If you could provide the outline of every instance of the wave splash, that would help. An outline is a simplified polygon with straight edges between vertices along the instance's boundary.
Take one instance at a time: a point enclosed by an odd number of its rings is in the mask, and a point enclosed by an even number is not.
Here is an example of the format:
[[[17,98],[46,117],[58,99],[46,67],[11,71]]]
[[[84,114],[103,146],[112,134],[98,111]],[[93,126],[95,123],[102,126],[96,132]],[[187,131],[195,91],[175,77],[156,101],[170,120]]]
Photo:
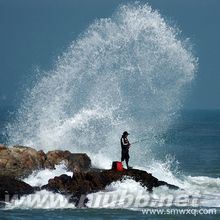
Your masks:
[[[191,52],[180,39],[178,31],[174,28],[168,25],[158,12],[153,10],[148,5],[130,4],[119,7],[111,18],[97,20],[76,40],[72,43],[68,49],[57,61],[53,69],[46,73],[42,73],[33,87],[28,92],[18,112],[16,120],[6,126],[10,144],[20,144],[48,150],[55,149],[68,149],[74,152],[85,152],[91,155],[102,155],[110,160],[117,159],[116,155],[120,154],[119,137],[124,130],[129,130],[134,140],[139,139],[141,132],[147,138],[146,147],[135,145],[136,152],[143,152],[132,156],[139,166],[151,159],[149,152],[152,146],[161,142],[157,135],[167,129],[175,115],[181,107],[184,96],[185,90],[193,79],[195,74],[197,62]],[[104,166],[105,160],[98,162]]]

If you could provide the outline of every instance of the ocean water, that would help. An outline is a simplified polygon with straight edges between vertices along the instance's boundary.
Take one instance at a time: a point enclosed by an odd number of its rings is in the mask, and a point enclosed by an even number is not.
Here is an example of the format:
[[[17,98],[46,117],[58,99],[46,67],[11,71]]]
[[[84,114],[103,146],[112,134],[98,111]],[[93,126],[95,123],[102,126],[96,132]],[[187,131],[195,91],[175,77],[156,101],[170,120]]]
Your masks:
[[[80,209],[69,203],[66,197],[46,191],[37,192],[33,195],[24,196],[7,204],[5,209],[0,210],[1,217],[5,219],[55,219],[111,218],[124,219],[134,218],[167,219],[181,219],[187,216],[173,215],[168,217],[163,215],[142,215],[142,208],[172,208],[179,207],[176,199],[185,196],[189,200],[183,208],[216,208],[218,214],[210,216],[199,216],[199,219],[218,219],[220,202],[219,156],[220,130],[220,111],[198,110],[184,111],[184,102],[196,77],[199,61],[194,54],[189,40],[182,37],[180,30],[168,23],[157,10],[152,10],[150,5],[137,3],[120,6],[111,17],[94,21],[69,47],[56,61],[52,69],[46,72],[36,72],[36,81],[31,87],[28,85],[22,102],[9,115],[7,108],[1,110],[1,142],[11,145],[18,144],[29,146],[46,151],[57,149],[68,150],[75,152],[85,152],[91,157],[93,166],[100,168],[110,168],[112,161],[120,159],[120,150],[119,141],[121,133],[125,130],[129,130],[131,142],[135,142],[131,149],[131,165],[135,168],[146,170],[159,179],[178,186],[180,190],[170,190],[165,187],[160,187],[149,193],[139,184],[130,179],[114,183],[106,187],[105,191],[89,194],[88,208]],[[64,165],[60,163],[54,171],[48,170],[39,170],[23,180],[34,186],[41,186],[51,178],[64,173],[71,175],[66,169]],[[129,203],[129,198],[147,199],[146,203]],[[171,197],[170,207],[160,199]],[[47,199],[32,203],[34,197]],[[47,202],[55,199],[62,202]],[[195,218],[190,214],[186,219]]]
[[[69,209],[67,210],[26,210],[21,211],[19,210],[1,211],[1,214],[3,214],[3,218],[1,219],[31,219],[35,220],[46,219],[52,220],[53,219],[65,219],[69,220],[76,219],[90,219],[94,220],[99,219],[119,219],[123,220],[130,219],[151,219],[155,220],[160,219],[170,220],[177,219],[189,219],[189,220],[193,219],[210,220],[215,219],[219,219],[219,215],[213,216],[207,216],[209,215],[201,216],[194,216],[186,215],[188,216],[183,215],[171,216],[173,215],[166,216],[152,215],[148,216],[144,215],[140,212],[131,211],[127,210],[111,210],[101,209],[99,210],[95,209],[91,210],[89,209],[77,210]]]

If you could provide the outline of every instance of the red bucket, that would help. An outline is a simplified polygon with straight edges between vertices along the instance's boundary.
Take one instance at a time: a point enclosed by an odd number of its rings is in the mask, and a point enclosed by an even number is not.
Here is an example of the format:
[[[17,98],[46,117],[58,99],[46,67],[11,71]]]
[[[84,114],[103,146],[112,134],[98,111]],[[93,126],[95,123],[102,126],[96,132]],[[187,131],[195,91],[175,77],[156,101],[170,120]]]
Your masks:
[[[122,162],[116,161],[115,160],[112,164],[112,169],[116,171],[123,171],[124,170]]]

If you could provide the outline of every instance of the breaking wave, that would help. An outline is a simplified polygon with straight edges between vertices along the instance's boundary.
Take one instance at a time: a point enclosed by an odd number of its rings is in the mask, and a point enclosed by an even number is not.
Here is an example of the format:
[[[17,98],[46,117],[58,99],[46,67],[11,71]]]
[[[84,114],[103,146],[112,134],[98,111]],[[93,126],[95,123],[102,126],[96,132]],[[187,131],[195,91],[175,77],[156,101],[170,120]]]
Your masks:
[[[18,112],[16,120],[7,126],[7,131],[9,139],[9,144],[20,144],[46,150],[59,149],[66,149],[76,152],[85,152],[92,156],[98,154],[110,160],[117,159],[120,152],[119,141],[121,133],[125,130],[129,130],[132,135],[130,139],[137,140],[143,134],[147,140],[144,147],[138,144],[135,147],[135,152],[142,152],[132,156],[139,166],[151,159],[149,152],[153,145],[161,143],[161,139],[157,135],[166,130],[181,107],[184,99],[186,89],[194,78],[196,67],[196,59],[185,45],[186,42],[182,41],[177,30],[166,23],[159,13],[147,5],[141,5],[137,3],[119,7],[111,18],[101,19],[91,24],[85,32],[69,46],[68,50],[58,59],[53,69],[46,73],[42,73],[33,87],[28,92]],[[105,166],[105,159],[98,163]]]

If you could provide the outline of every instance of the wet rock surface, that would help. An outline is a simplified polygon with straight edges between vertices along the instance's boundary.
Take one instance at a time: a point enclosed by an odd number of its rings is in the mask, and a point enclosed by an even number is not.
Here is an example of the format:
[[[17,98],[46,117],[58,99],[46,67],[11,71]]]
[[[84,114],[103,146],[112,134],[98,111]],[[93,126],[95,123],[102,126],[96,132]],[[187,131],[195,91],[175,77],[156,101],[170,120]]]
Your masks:
[[[25,177],[32,173],[32,172],[36,170],[48,168],[50,169],[54,169],[56,165],[62,162],[66,165],[67,169],[71,171],[84,171],[89,169],[91,165],[91,161],[87,154],[74,154],[68,151],[64,151],[58,150],[50,151],[47,153],[43,152],[42,150],[38,151],[30,147],[18,146],[11,147],[9,148],[3,145],[0,145],[0,175],[18,177],[18,178]]]
[[[137,182],[139,182],[143,186],[147,188],[145,190],[152,191],[154,187],[158,187],[164,185],[171,189],[178,189],[178,187],[159,180],[150,174],[145,171],[134,169],[128,169],[130,170],[125,170],[121,172],[116,171],[112,170],[100,170],[90,171],[86,172],[74,173],[72,177],[66,175],[62,175],[49,180],[47,185],[43,186],[42,189],[46,189],[55,192],[57,192],[68,195],[72,194],[71,200],[78,206],[83,206],[87,201],[86,196],[87,194],[104,190],[106,186],[116,181],[120,181],[127,178],[131,178]],[[83,198],[83,201],[79,201]]]
[[[26,183],[13,177],[5,176],[0,176],[0,201],[4,201],[2,202],[8,201],[12,199],[12,197],[16,197],[15,196],[19,198],[21,196],[29,194],[34,193],[35,189],[33,187]]]

